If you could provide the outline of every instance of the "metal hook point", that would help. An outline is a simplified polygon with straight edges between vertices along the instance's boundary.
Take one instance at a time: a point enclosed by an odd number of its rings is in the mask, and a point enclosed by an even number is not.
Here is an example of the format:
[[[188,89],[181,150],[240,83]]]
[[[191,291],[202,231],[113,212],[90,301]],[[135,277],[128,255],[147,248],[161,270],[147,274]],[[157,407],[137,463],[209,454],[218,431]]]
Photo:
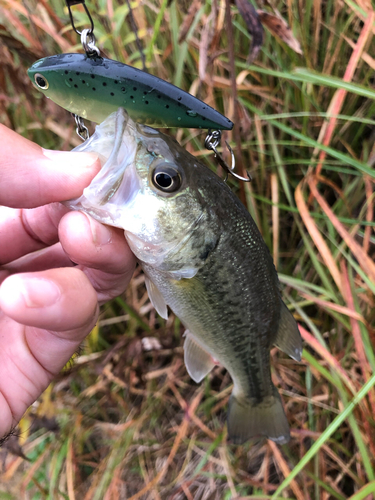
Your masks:
[[[227,174],[226,178],[224,179],[224,183],[227,179],[229,174],[238,180],[245,182],[251,182],[251,177],[250,173],[246,170],[247,178],[243,177],[239,175],[234,172],[235,164],[235,156],[233,150],[227,141],[224,141],[231,155],[231,167],[227,163],[217,150],[217,147],[220,142],[221,136],[221,131],[217,130],[212,131],[210,130],[205,140],[205,147],[210,150],[214,151],[217,160],[219,164],[223,167]]]

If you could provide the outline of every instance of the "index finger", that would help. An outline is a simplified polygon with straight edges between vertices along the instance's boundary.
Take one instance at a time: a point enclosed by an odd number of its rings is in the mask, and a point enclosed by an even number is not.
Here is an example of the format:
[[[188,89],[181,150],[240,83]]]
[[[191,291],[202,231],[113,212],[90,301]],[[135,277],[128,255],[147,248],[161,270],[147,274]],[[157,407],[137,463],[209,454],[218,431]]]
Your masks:
[[[94,153],[74,152],[67,152],[46,150],[4,126],[0,124],[0,143],[1,147],[0,166],[0,205],[16,208],[32,208],[53,202],[66,200],[80,196],[84,188],[89,184],[100,168],[99,158]]]

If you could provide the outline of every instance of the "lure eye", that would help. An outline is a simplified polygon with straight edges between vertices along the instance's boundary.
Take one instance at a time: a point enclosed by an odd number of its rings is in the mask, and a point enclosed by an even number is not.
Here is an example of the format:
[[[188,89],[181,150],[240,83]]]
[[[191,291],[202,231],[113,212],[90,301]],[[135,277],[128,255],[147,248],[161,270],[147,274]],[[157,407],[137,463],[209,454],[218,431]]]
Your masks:
[[[162,163],[157,166],[154,170],[152,174],[152,183],[157,189],[167,193],[171,193],[177,191],[180,187],[182,183],[181,175],[178,170],[174,167],[167,163]]]
[[[48,89],[49,85],[48,81],[47,80],[44,76],[39,73],[36,73],[34,77],[34,80],[36,84],[39,88],[44,90]]]

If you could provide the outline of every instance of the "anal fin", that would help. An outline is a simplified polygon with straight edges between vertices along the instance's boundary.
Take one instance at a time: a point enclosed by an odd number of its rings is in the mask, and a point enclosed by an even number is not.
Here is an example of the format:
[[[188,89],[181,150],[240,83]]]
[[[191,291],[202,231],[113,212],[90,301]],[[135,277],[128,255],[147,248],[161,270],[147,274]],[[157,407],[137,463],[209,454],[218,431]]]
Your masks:
[[[145,275],[145,282],[147,291],[151,302],[154,307],[160,316],[165,319],[168,319],[168,311],[166,303],[161,293],[152,281]]]
[[[215,365],[215,362],[211,355],[204,350],[196,341],[189,331],[187,329],[185,333],[184,352],[184,359],[187,371],[193,380],[198,383],[210,372]]]
[[[302,339],[296,322],[293,316],[285,304],[281,300],[281,315],[277,334],[274,345],[297,361],[301,361],[302,349]]]

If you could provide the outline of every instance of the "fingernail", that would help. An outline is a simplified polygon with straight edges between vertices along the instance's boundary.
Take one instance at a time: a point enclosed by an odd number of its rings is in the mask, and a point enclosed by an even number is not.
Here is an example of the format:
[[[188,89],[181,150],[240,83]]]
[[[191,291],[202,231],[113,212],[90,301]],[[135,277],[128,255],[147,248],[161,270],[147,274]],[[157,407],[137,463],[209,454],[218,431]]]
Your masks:
[[[50,150],[42,148],[43,153],[46,157],[55,162],[60,162],[66,163],[67,167],[74,168],[82,168],[89,167],[95,163],[99,159],[98,154],[94,153],[78,152],[71,152]]]
[[[92,236],[93,241],[95,246],[103,246],[111,242],[112,240],[113,233],[112,229],[108,226],[99,223],[87,216],[88,220],[89,220]]]
[[[61,298],[61,292],[57,284],[49,280],[38,278],[31,278],[27,279],[22,279],[20,286],[20,291],[23,297],[27,307],[34,308],[46,307],[54,304]]]

